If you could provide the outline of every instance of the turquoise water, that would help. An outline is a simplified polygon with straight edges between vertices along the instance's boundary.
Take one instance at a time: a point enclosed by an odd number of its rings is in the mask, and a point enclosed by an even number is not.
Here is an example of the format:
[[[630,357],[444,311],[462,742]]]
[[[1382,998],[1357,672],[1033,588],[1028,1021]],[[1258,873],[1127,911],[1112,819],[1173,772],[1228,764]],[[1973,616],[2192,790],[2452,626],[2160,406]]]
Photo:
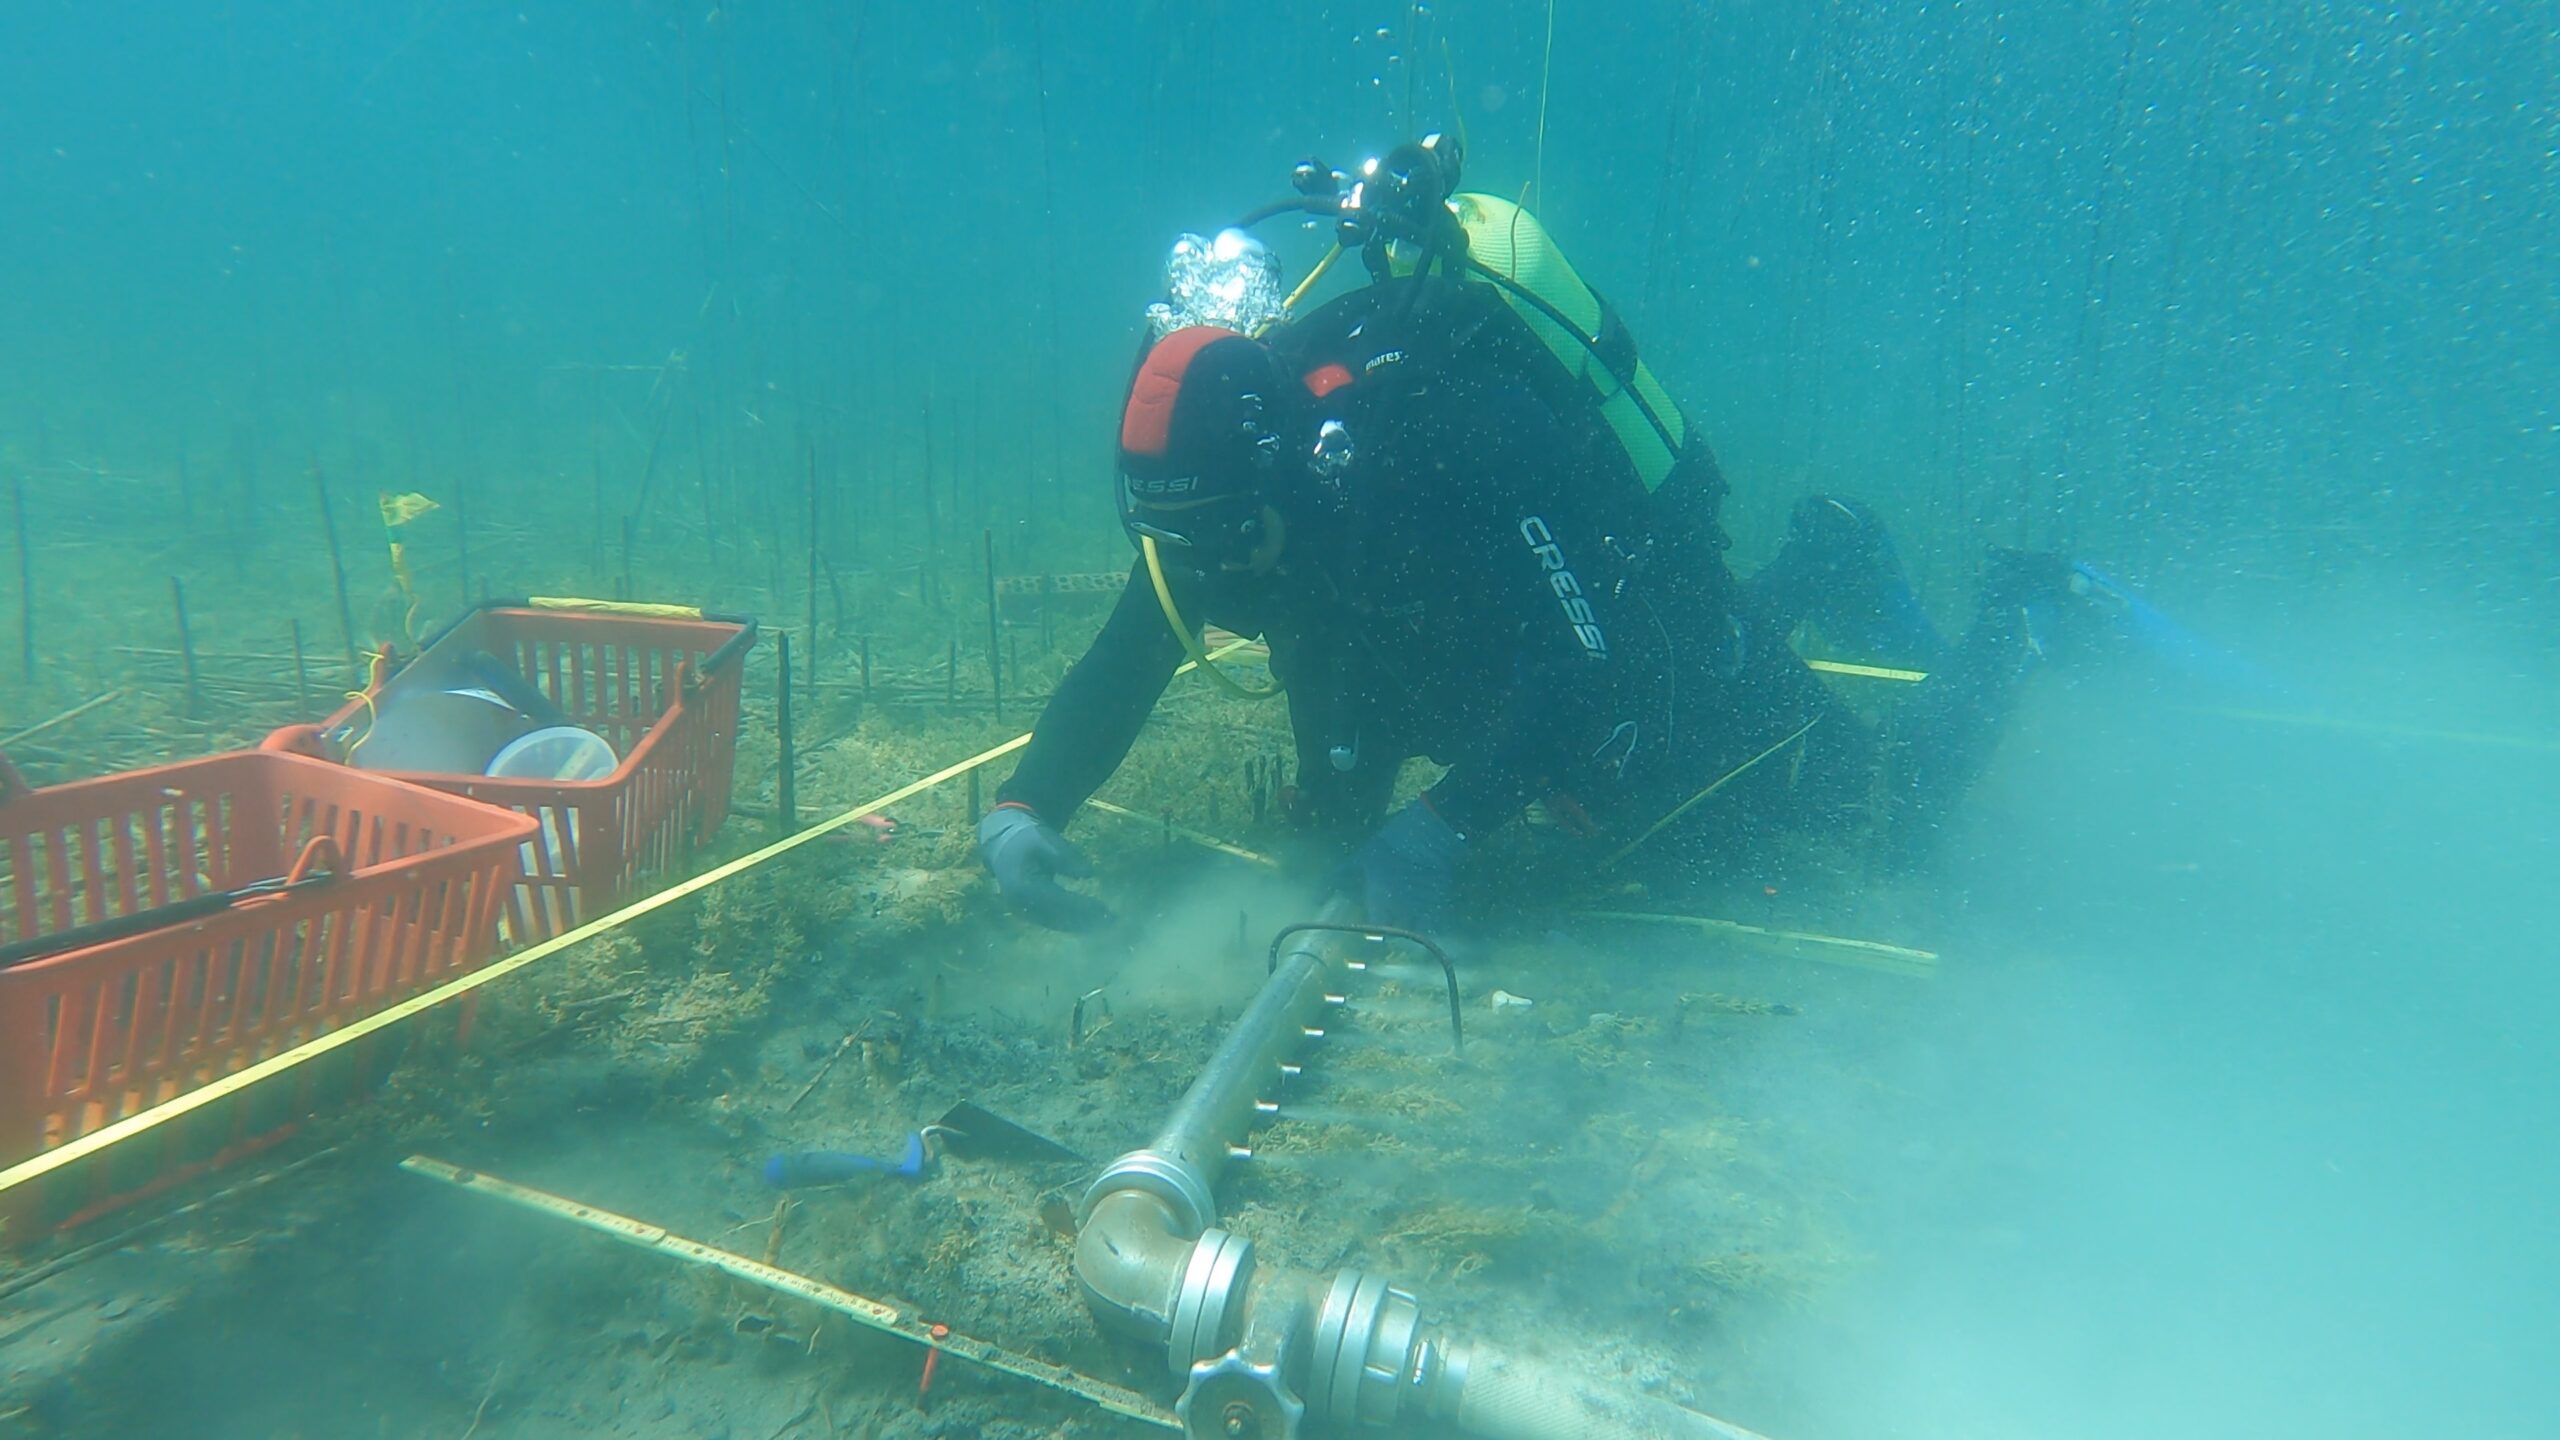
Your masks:
[[[2555,1340],[2553,874],[2560,872],[2560,22],[2534,5],[1873,4],[1228,4],[98,3],[18,0],[0,12],[0,482],[16,487],[29,585],[0,570],[0,734],[136,679],[117,647],[169,647],[174,576],[208,652],[275,656],[297,620],[319,656],[399,629],[371,497],[414,489],[443,506],[411,539],[426,616],[490,594],[618,592],[813,618],[807,518],[862,614],[819,629],[839,671],[859,628],[928,679],[980,623],[924,602],[974,585],[985,544],[1007,571],[1090,572],[1126,562],[1107,483],[1120,391],[1166,244],[1279,194],[1302,155],[1344,164],[1421,130],[1465,129],[1469,185],[1529,202],[1629,324],[1730,475],[1737,561],[1764,559],[1807,490],[1861,495],[1887,518],[1933,611],[1958,620],[1984,543],[2067,548],[2283,682],[2245,701],[2149,671],[2039,689],[1928,891],[1908,904],[1937,948],[1982,960],[1918,999],[1863,995],[1814,1035],[1738,1062],[1773,1117],[1818,1136],[1861,1265],[1804,1300],[1738,1318],[1712,1351],[1743,1418],[1785,1435],[2548,1433]],[[39,781],[167,756],[164,731],[68,726],[20,757]],[[343,635],[315,506],[332,505],[354,591]],[[1900,912],[1849,896],[1834,916],[1890,927]],[[1303,234],[1276,238],[1294,276],[1321,251]]]
[[[1165,237],[1265,199],[1303,153],[1344,162],[1411,128],[1467,126],[1474,184],[1512,196],[1544,166],[1540,211],[1635,322],[1654,359],[1742,476],[1737,520],[1767,520],[1797,479],[1856,484],[1907,521],[2076,544],[2146,570],[2458,574],[2514,624],[2547,618],[2553,446],[2542,367],[2555,343],[2545,222],[2552,197],[2549,26],[2517,6],[2325,7],[2317,17],[2153,3],[2065,13],[2028,7],[1566,7],[1544,95],[1545,13],[1539,6],[1331,7],[1315,15],[1199,7],[603,7],[519,11],[463,4],[24,6],[8,18],[10,437],[23,464],[166,472],[182,451],[207,486],[242,452],[283,465],[310,450],[483,479],[493,514],[548,472],[582,470],[601,408],[611,471],[640,469],[650,374],[591,367],[654,365],[683,350],[711,447],[808,434],[833,465],[913,451],[925,401],[1026,442],[1035,487],[1086,476],[1107,439],[1132,297],[1147,288]],[[1093,484],[1065,484],[1056,506],[1088,522],[1102,502]]]

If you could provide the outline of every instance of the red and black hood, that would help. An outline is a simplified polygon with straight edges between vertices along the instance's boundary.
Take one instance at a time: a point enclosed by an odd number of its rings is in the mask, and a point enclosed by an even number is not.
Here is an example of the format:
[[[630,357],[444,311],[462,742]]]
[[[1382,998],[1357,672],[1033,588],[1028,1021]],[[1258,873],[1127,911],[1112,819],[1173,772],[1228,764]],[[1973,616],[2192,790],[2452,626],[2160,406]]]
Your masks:
[[[1149,350],[1132,382],[1120,429],[1120,463],[1129,503],[1144,508],[1179,508],[1200,502],[1249,495],[1259,491],[1282,446],[1281,433],[1292,408],[1277,361],[1266,346],[1240,333],[1197,325],[1171,333]]]

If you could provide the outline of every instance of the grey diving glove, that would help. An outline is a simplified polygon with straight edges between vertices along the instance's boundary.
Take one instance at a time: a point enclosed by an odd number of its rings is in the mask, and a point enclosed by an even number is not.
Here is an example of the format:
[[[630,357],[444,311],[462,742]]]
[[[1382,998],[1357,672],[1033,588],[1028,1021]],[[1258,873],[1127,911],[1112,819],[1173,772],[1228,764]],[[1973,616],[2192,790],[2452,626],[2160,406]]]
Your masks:
[[[1101,901],[1058,885],[1056,875],[1085,879],[1093,873],[1090,861],[1031,809],[1017,802],[1002,802],[982,817],[977,830],[978,853],[1006,899],[1035,923],[1049,929],[1073,933],[1091,932],[1109,923],[1113,915]]]

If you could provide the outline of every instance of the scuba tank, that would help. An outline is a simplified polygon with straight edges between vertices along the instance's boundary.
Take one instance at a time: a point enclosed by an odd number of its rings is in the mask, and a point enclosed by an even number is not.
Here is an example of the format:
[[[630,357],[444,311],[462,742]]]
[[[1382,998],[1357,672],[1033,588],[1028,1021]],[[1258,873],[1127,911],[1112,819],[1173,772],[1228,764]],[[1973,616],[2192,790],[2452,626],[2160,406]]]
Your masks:
[[[1678,466],[1688,439],[1685,418],[1642,360],[1633,337],[1613,307],[1586,285],[1534,216],[1510,200],[1468,191],[1452,197],[1449,205],[1468,241],[1469,276],[1497,286],[1510,309],[1590,397],[1648,491],[1658,491]]]
[[[1727,488],[1710,452],[1643,359],[1633,335],[1610,303],[1582,279],[1542,224],[1526,209],[1501,197],[1458,189],[1464,156],[1454,137],[1436,134],[1408,142],[1346,174],[1311,159],[1296,168],[1298,197],[1264,206],[1240,223],[1246,227],[1283,213],[1316,214],[1336,221],[1336,249],[1326,267],[1344,253],[1359,253],[1377,288],[1398,290],[1393,315],[1405,316],[1425,287],[1399,283],[1437,272],[1462,284],[1482,286],[1499,295],[1518,340],[1503,358],[1553,411],[1621,460],[1654,501],[1655,517],[1669,531],[1688,531],[1720,552],[1728,543],[1715,516]]]

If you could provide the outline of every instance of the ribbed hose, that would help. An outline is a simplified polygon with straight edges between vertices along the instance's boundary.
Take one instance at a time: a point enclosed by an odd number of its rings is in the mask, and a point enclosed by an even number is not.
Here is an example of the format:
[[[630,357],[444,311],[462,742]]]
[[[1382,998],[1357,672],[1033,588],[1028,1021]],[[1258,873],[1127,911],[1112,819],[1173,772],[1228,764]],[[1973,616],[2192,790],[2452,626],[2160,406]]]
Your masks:
[[[1757,1433],[1659,1399],[1591,1383],[1544,1363],[1477,1347],[1453,1418],[1459,1429],[1487,1440],[1766,1440]]]

